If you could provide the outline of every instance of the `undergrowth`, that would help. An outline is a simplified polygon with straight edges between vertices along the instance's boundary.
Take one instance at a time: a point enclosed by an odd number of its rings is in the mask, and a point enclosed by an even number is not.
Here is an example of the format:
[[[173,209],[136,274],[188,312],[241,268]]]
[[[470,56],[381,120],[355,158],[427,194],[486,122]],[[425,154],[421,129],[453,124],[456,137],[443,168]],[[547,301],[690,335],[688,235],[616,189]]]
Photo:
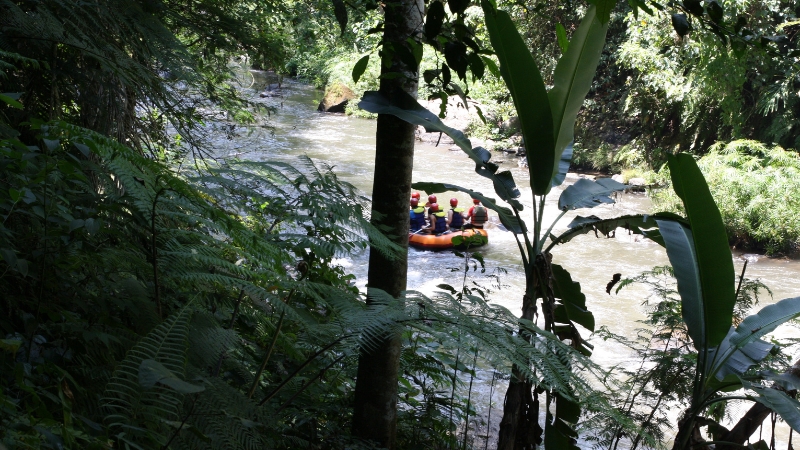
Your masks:
[[[800,158],[795,152],[785,150],[777,146],[770,147],[760,142],[748,140],[739,140],[726,143],[717,143],[698,162],[718,205],[730,239],[733,245],[740,248],[762,250],[769,254],[794,254],[800,247]],[[653,192],[655,208],[660,210],[679,211],[681,202],[670,188]],[[666,168],[658,174],[666,181],[670,179]]]

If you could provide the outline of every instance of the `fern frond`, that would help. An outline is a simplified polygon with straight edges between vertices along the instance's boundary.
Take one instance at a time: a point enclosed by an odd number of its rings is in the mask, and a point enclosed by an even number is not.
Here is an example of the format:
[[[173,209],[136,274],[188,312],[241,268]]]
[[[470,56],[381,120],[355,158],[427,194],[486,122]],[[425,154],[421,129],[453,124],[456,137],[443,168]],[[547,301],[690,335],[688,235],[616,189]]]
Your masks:
[[[193,312],[191,306],[187,305],[170,317],[148,334],[130,350],[125,358],[118,366],[106,389],[101,405],[106,414],[105,421],[113,432],[131,435],[134,442],[165,444],[165,428],[164,421],[178,421],[181,403],[181,395],[171,389],[156,387],[144,390],[139,383],[139,371],[142,360],[154,360],[162,364],[172,372],[180,376],[184,375],[186,359],[186,341],[190,322]]]

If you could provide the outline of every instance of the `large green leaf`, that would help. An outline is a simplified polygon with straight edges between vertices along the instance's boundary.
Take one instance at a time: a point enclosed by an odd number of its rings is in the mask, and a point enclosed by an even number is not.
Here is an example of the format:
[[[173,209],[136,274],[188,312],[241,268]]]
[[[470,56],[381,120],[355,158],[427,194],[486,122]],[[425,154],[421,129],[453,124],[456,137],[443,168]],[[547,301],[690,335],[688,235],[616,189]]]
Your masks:
[[[603,235],[607,235],[618,228],[623,228],[634,234],[642,234],[652,239],[654,237],[651,231],[645,234],[645,230],[657,228],[656,219],[667,219],[671,220],[686,221],[683,218],[672,213],[662,213],[664,212],[650,215],[646,214],[626,215],[608,219],[601,219],[595,216],[584,217],[580,216],[576,216],[568,226],[568,230],[558,236],[551,236],[552,242],[549,246],[547,251],[556,245],[568,242],[577,236],[591,232],[600,233]],[[663,246],[663,240],[659,239],[653,239],[658,243]]]
[[[697,282],[698,286],[691,288],[692,295],[682,299],[683,316],[686,320],[689,334],[698,350],[711,348],[720,344],[727,334],[731,323],[735,297],[735,277],[732,259],[725,228],[718,208],[712,197],[707,184],[692,155],[681,154],[667,159],[675,192],[682,200],[691,226],[692,246],[694,261],[670,259],[678,279],[679,292],[682,281],[678,274],[692,274],[692,280],[684,279],[684,285]],[[679,271],[678,265],[693,263],[694,268],[684,268]],[[663,236],[665,230],[660,226]],[[669,242],[667,248],[669,256]]]
[[[558,167],[553,176],[551,183],[551,187],[556,187],[561,185],[564,181],[568,172],[571,162],[573,155],[573,143],[570,143],[561,155],[559,162]]]
[[[440,193],[450,191],[455,191],[467,193],[473,198],[479,199],[485,207],[498,213],[498,216],[502,224],[510,231],[516,234],[523,234],[527,232],[525,224],[516,217],[511,209],[498,205],[495,199],[485,196],[481,193],[455,185],[443,183],[418,182],[412,184],[412,188],[421,190],[427,193]]]
[[[688,227],[680,223],[668,220],[657,220],[660,232],[665,244],[669,260],[674,270],[678,291],[682,300],[682,315],[687,325],[687,329],[695,347],[698,351],[705,352],[709,348],[707,336],[707,318],[712,312],[707,311],[703,296],[702,286],[692,230]],[[729,319],[726,327],[731,327]]]
[[[377,91],[367,91],[358,106],[362,109],[373,113],[394,115],[414,125],[421,125],[428,131],[439,131],[449,136],[476,164],[475,171],[480,175],[492,180],[496,190],[501,199],[510,203],[518,210],[522,210],[522,206],[516,199],[520,194],[509,171],[498,172],[499,166],[489,161],[492,153],[481,147],[472,148],[470,140],[460,131],[447,126],[434,114],[423,107],[411,96],[400,91],[392,102]]]
[[[595,327],[595,320],[593,315],[586,307],[586,298],[581,289],[580,283],[573,281],[569,272],[556,263],[551,265],[553,277],[553,292],[556,298],[561,299],[561,304],[556,307],[557,320],[562,323],[571,322],[579,324],[590,331],[594,331]]]
[[[577,441],[578,435],[574,428],[574,424],[578,421],[580,414],[580,405],[576,402],[568,399],[561,395],[555,394],[556,411],[555,416],[547,412],[545,424],[545,450],[578,450]]]
[[[559,59],[554,74],[554,86],[547,94],[553,117],[552,121],[554,133],[554,146],[553,171],[558,171],[558,163],[563,152],[574,141],[574,129],[576,117],[591,86],[605,41],[608,23],[603,24],[597,16],[597,8],[593,6],[588,9],[579,27],[572,36],[566,53]],[[528,141],[526,136],[526,149]]]
[[[582,208],[591,208],[603,203],[614,203],[613,199],[608,196],[613,193],[624,190],[627,186],[609,178],[603,178],[595,181],[583,178],[578,180],[575,184],[569,186],[564,190],[559,198],[558,207],[563,211],[572,210]]]
[[[796,432],[800,432],[800,403],[795,399],[788,396],[785,392],[758,384],[743,381],[744,387],[753,391],[759,395],[753,399],[779,414],[783,420]]]
[[[759,339],[782,324],[800,315],[800,296],[783,300],[766,306],[755,314],[747,317],[739,326],[729,332],[725,339],[711,355],[714,362],[712,369],[716,374],[717,378],[721,379],[729,373],[742,374],[751,366],[765,358],[773,346]]]
[[[439,131],[447,135],[479,165],[483,165],[488,159],[474,155],[469,139],[459,130],[446,126],[437,116],[420,105],[415,98],[404,92],[398,92],[393,100],[389,100],[378,91],[366,91],[358,105],[362,110],[378,114],[389,114],[394,115],[414,125],[421,125],[429,132]]]
[[[774,346],[769,343],[759,339],[755,339],[739,345],[733,345],[730,340],[735,335],[735,331],[732,327],[729,333],[720,345],[709,350],[709,356],[708,360],[712,361],[712,366],[710,370],[710,374],[714,374],[718,380],[722,381],[730,375],[742,375],[749,369],[764,359],[770,352]]]
[[[550,189],[558,158],[554,153],[555,140],[553,132],[553,117],[545,86],[540,72],[527,46],[518,32],[514,23],[507,12],[495,9],[488,1],[484,0],[482,4],[491,43],[500,63],[500,72],[512,96],[522,131],[530,175],[530,184],[535,195],[545,195]]]
[[[617,2],[617,0],[590,0],[589,3],[595,5],[597,8],[597,15],[601,23],[607,23],[610,19],[610,14]]]
[[[439,131],[451,137],[454,141],[476,164],[475,171],[480,175],[492,180],[496,192],[502,200],[506,201],[519,211],[523,210],[523,206],[517,199],[520,193],[512,176],[509,171],[499,171],[499,165],[490,162],[491,152],[481,147],[472,148],[469,140],[461,131],[447,126],[434,114],[423,107],[412,97],[405,93],[399,93],[396,101],[392,102],[378,92],[374,91],[367,91],[358,106],[370,112],[381,114],[392,114],[410,123],[423,126],[428,131]],[[513,226],[508,229],[519,230],[520,226]]]

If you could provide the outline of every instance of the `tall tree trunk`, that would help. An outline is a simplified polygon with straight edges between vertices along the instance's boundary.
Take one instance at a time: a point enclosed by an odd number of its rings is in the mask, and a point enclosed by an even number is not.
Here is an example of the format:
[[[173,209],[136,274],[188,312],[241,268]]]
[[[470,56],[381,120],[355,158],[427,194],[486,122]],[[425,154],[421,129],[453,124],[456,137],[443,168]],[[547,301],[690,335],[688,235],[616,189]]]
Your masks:
[[[539,424],[539,406],[538,395],[534,391],[535,387],[532,382],[527,379],[519,367],[515,365],[512,369],[512,374],[504,401],[503,413],[498,434],[498,450],[524,450],[535,449],[542,441],[543,430]],[[551,255],[538,254],[534,259],[532,269],[528,277],[523,303],[521,319],[536,321],[537,309],[537,298],[544,297],[542,314],[545,320],[545,329],[552,329],[552,306],[553,302],[551,281],[552,273],[550,267]],[[521,335],[530,342],[532,337],[520,329]]]
[[[394,242],[407,250],[409,223],[409,203],[412,175],[415,126],[391,115],[379,115],[377,120],[376,149],[373,190],[372,223],[387,231]],[[399,334],[391,333],[382,338],[377,346],[361,351],[356,381],[353,426],[353,436],[374,441],[386,448],[393,449],[395,445],[399,359],[401,348]],[[380,93],[390,99],[403,92],[417,97],[418,73],[416,68],[408,67],[392,49],[408,45],[406,41],[409,37],[419,41],[424,9],[423,0],[390,0],[385,3],[385,12],[383,44],[381,52],[391,55],[391,66],[382,65],[382,73],[403,73],[404,77],[381,79]],[[406,289],[407,273],[407,252],[403,252],[401,257],[388,257],[373,249],[370,253],[368,276],[368,304],[374,301],[370,289],[379,289],[396,298]]]

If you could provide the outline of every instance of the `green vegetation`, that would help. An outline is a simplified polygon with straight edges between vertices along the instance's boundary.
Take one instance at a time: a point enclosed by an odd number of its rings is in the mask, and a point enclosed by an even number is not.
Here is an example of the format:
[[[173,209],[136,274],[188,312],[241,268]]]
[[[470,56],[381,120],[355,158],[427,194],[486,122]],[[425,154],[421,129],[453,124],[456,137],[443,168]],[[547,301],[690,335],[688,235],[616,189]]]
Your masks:
[[[800,204],[800,158],[796,152],[785,150],[777,146],[769,147],[757,141],[741,140],[725,144],[719,143],[711,147],[706,155],[699,159],[698,163],[711,188],[711,192],[720,208],[729,238],[735,247],[747,249],[765,250],[768,254],[796,252],[800,246]],[[680,201],[670,189],[659,189],[652,192],[656,209],[682,212]]]
[[[630,449],[652,447],[657,442],[663,442],[669,434],[671,423],[667,412],[682,407],[691,395],[693,374],[696,361],[690,351],[692,344],[689,340],[685,323],[681,317],[681,299],[676,288],[674,272],[670,266],[658,267],[632,278],[621,280],[615,292],[635,284],[644,284],[651,295],[643,301],[642,306],[648,315],[634,338],[617,335],[605,326],[596,334],[606,340],[611,340],[631,349],[638,357],[640,364],[619,368],[625,377],[609,377],[606,393],[616,409],[629,416],[632,421],[641,425],[642,429],[639,435],[631,437]],[[603,414],[598,414],[588,419],[583,426],[595,433],[588,438],[605,448],[616,448],[623,439],[622,431],[616,420]],[[740,323],[764,293],[771,294],[768,288],[756,280],[742,279],[734,311],[734,323]],[[723,421],[727,412],[725,403],[721,403],[709,411],[710,419],[719,422]],[[783,353],[766,361],[765,366],[779,370],[789,362],[782,359]]]
[[[273,447],[289,438],[307,436],[293,427],[295,406],[280,414],[295,398],[277,389],[282,378],[310,363],[309,374],[324,367],[346,367],[347,348],[359,339],[354,335],[342,335],[341,329],[358,329],[370,322],[346,276],[329,259],[364,243],[359,237],[370,227],[351,202],[337,199],[356,197],[332,173],[301,160],[302,172],[280,164],[230,163],[198,173],[180,173],[96,133],[60,122],[35,124],[41,147],[29,147],[14,139],[1,142],[6,189],[2,198],[3,305],[2,402],[0,441],[10,448],[104,448],[107,442],[133,447],[218,448],[223,444],[239,447],[254,445]],[[315,402],[306,417],[318,417],[323,435],[338,435],[344,426],[336,403]],[[332,389],[348,385],[341,373],[326,379]],[[319,348],[337,350],[336,354],[320,352],[319,358],[308,357]],[[259,406],[271,391],[276,401]],[[325,215],[313,214],[326,203]],[[353,228],[341,228],[336,223],[353,223]]]
[[[77,2],[72,0],[0,3],[0,449],[433,448],[480,448],[472,383],[486,367],[509,377],[497,448],[575,450],[579,431],[589,429],[603,446],[665,447],[665,407],[682,410],[673,449],[742,447],[752,433],[718,424],[730,400],[747,399],[764,415],[777,414],[800,433],[800,403],[786,393],[799,388],[796,377],[778,375],[790,362],[781,347],[760,338],[800,314],[800,296],[749,312],[760,287],[734,275],[728,240],[780,253],[796,250],[800,241],[797,139],[797,5],[780,2],[685,2],[667,5],[646,1],[595,0],[590,4],[445,1],[371,1],[240,1],[182,0]],[[256,106],[239,96],[232,67],[245,62],[320,85],[352,82],[362,110],[378,115],[375,205],[325,165],[300,157],[293,164],[216,159],[204,134],[210,123],[260,120]],[[415,126],[448,134],[475,164],[476,173],[493,181],[496,197],[432,180],[415,186],[428,192],[463,190],[495,210],[517,243],[526,282],[519,318],[492,303],[493,290],[480,253],[464,252],[458,280],[430,293],[406,292],[406,236]],[[558,246],[590,231],[607,235],[621,226],[663,245],[672,266],[639,277],[659,298],[641,343],[626,341],[643,361],[622,380],[594,365],[584,330],[595,331],[594,318],[578,280],[551,259]],[[568,212],[607,203],[626,186],[608,179],[582,180],[562,190],[557,220],[544,222],[545,196],[563,182],[571,163],[625,169],[672,185],[656,197],[664,212],[607,219],[578,216],[560,236],[552,235],[554,224]],[[524,138],[533,206],[525,210],[514,176],[491,161],[491,154],[417,104],[416,97],[478,99],[482,120],[469,128],[491,139]],[[336,260],[370,248],[369,292],[360,292]]]

